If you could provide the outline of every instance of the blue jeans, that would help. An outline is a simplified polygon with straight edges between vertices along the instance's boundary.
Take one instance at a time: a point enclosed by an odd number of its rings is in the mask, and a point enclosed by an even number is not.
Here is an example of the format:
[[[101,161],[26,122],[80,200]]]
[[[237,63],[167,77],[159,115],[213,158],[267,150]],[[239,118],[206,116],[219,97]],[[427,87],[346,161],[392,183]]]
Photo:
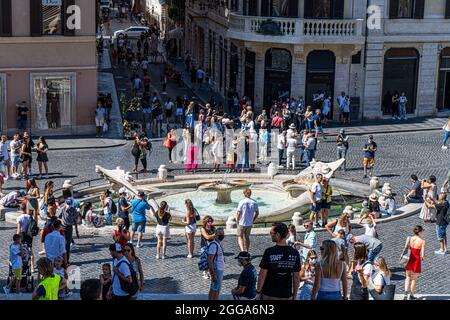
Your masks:
[[[372,263],[374,262],[377,257],[380,253],[382,249],[382,244],[380,244],[380,245],[373,249],[368,251],[368,260]]]
[[[112,215],[110,212],[109,214],[105,214],[104,216],[106,223],[106,225],[112,225]]]
[[[445,131],[444,132],[443,145],[446,145],[447,142],[450,138],[450,131],[443,130]]]
[[[399,110],[400,118],[406,118],[406,104],[399,104]]]
[[[317,300],[342,300],[342,295],[340,291],[333,292],[329,292],[319,291],[317,295],[316,301]]]
[[[309,166],[312,161],[314,156],[314,150],[312,150],[308,149],[307,151],[306,149],[306,155],[307,163]]]
[[[406,196],[406,201],[409,203],[423,203],[423,199],[419,197],[412,197]]]
[[[300,161],[302,164],[303,160],[303,159],[306,153],[306,150],[304,146],[301,146],[300,151]]]
[[[343,147],[338,147],[337,150],[337,159],[339,160],[343,158],[346,159],[347,153],[347,148]],[[346,168],[346,162],[344,162],[343,166],[343,170],[347,169]]]

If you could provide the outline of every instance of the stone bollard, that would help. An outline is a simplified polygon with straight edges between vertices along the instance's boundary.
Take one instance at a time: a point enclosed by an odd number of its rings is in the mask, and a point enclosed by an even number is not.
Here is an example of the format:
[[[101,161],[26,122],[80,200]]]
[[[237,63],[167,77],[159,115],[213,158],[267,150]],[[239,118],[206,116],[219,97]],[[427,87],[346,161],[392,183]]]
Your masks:
[[[237,229],[237,225],[236,218],[234,217],[229,217],[226,223],[226,229]]]
[[[295,212],[293,215],[292,219],[292,223],[297,229],[301,227],[303,224],[303,219],[300,212]]]
[[[268,177],[272,179],[273,179],[276,174],[278,173],[278,169],[276,165],[274,164],[276,163],[271,162],[268,167],[267,172]]]
[[[168,176],[168,171],[165,165],[161,165],[158,170],[158,176],[161,181],[166,181]]]
[[[369,184],[370,186],[371,192],[372,192],[380,187],[379,178],[377,177],[372,177]]]

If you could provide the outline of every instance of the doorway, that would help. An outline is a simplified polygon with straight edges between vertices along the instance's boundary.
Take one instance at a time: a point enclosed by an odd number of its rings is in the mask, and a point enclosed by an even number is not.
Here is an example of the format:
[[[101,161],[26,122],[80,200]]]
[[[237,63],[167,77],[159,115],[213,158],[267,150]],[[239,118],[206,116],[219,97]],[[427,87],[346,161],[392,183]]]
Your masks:
[[[271,48],[266,52],[265,59],[265,68],[264,91],[264,107],[270,107],[273,100],[286,99],[290,97],[291,89],[291,82],[292,60],[291,53],[285,49]]]
[[[408,101],[406,107],[407,114],[415,113],[416,107],[416,97],[418,76],[419,54],[415,48],[394,48],[388,50],[385,55],[384,65],[383,86],[383,97],[389,92],[393,95],[397,92],[400,94],[405,91]]]
[[[335,56],[333,52],[328,50],[317,50],[312,52],[308,55],[307,62],[306,89],[306,96],[305,100],[307,105],[319,107],[320,103],[313,101],[322,94],[325,99],[327,96],[331,97],[331,101],[334,101],[335,68]],[[332,104],[329,116],[333,118],[333,102]]]
[[[440,62],[439,77],[438,88],[437,107],[438,111],[446,111],[450,110],[450,47],[443,49],[441,53]]]

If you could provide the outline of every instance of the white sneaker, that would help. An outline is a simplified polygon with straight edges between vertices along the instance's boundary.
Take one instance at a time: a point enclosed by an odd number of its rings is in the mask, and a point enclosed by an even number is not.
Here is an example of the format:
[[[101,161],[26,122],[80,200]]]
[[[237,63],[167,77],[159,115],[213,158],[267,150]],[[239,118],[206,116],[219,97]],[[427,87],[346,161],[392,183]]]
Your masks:
[[[160,258],[163,260],[167,259],[166,258],[166,256],[164,255]]]
[[[448,148],[448,147],[444,145],[441,147],[443,150],[447,150]]]
[[[156,255],[156,259],[160,259],[160,256],[158,255]]]
[[[445,255],[446,253],[446,252],[442,250],[438,250],[434,252],[436,253],[434,254]]]
[[[209,275],[208,272],[204,271],[203,272],[202,277],[204,278],[202,279],[208,280],[209,279]]]
[[[8,294],[9,296],[11,289],[6,286],[3,287],[3,290],[7,296]]]
[[[186,258],[190,258],[189,259],[194,257],[190,254],[186,256],[188,257]]]
[[[142,248],[143,246],[144,245],[140,242],[138,242],[136,247],[138,248]]]

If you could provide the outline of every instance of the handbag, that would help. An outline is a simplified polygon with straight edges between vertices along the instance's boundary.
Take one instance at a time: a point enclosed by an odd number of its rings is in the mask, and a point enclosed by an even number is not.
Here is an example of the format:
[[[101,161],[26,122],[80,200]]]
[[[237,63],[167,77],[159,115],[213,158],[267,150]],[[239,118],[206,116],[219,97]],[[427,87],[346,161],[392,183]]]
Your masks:
[[[166,138],[163,144],[163,147],[167,148],[171,148],[171,140],[168,138]]]
[[[408,238],[408,245],[403,251],[401,255],[399,260],[399,264],[404,267],[408,264],[410,257],[411,251],[410,253],[409,236]]]
[[[388,285],[386,284],[384,276],[382,276],[383,282],[384,283],[382,292],[380,293],[376,292],[374,289],[370,290],[369,291],[370,295],[372,296],[374,300],[394,300],[395,294],[396,285]]]

